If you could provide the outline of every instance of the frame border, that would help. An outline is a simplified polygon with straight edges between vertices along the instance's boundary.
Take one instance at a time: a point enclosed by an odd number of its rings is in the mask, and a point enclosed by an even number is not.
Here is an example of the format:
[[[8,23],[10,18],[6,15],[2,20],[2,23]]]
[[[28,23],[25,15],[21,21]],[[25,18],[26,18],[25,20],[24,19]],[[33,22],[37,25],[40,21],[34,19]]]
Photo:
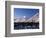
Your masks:
[[[25,2],[13,1],[5,1],[5,37],[15,37],[22,36],[26,36],[39,35],[44,35],[45,33],[45,15],[44,17],[45,13],[45,4],[43,3],[29,2]],[[10,5],[27,5],[31,6],[29,5],[36,6],[42,6],[42,32],[30,33],[23,33],[13,34],[9,33],[12,32],[10,30],[11,26],[10,28],[11,24],[10,23],[11,16],[10,11],[11,13],[10,9]]]

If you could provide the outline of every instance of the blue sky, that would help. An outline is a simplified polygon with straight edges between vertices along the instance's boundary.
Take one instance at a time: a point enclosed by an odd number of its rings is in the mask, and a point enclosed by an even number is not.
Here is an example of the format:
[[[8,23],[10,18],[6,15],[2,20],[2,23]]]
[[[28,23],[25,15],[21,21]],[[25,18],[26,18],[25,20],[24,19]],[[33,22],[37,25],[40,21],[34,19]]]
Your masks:
[[[39,13],[39,9],[32,9],[20,8],[14,8],[14,16],[17,17],[21,17],[26,16],[27,17],[31,17],[37,13]]]

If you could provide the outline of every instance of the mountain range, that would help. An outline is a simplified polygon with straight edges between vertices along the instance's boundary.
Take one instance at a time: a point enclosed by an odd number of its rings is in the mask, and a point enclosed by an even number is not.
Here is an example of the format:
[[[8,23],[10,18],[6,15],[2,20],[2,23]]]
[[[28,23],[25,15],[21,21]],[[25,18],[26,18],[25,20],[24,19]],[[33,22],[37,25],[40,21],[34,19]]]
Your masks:
[[[25,16],[21,17],[17,17],[15,18],[14,16],[14,22],[39,22],[39,13],[37,13],[31,17],[27,17]]]

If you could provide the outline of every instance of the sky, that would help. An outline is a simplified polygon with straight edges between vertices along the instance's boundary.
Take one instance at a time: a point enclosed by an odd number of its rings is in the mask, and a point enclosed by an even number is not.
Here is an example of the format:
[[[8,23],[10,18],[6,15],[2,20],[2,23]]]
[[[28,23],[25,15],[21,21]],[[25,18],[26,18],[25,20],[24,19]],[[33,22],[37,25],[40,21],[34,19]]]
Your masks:
[[[32,9],[20,8],[14,8],[14,16],[17,17],[21,17],[26,16],[27,17],[31,17],[37,13],[39,13],[39,9]]]

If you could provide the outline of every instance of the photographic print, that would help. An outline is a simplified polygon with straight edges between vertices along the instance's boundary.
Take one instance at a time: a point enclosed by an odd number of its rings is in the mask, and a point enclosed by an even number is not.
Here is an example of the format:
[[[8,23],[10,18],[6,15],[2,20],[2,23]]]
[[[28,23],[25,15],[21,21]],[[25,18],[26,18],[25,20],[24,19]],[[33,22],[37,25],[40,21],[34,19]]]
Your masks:
[[[6,15],[5,13],[6,17],[6,22],[5,22],[6,24],[5,29],[6,27],[6,32],[5,36],[8,37],[14,37],[19,36],[23,36],[36,35],[43,35],[44,33],[44,3],[40,3],[30,2],[25,2],[11,1],[6,1],[5,3],[7,4],[5,5],[6,9],[5,8],[6,12]]]
[[[28,9],[24,8],[14,8],[14,30],[27,29],[39,29],[39,9],[30,9],[26,8]]]

